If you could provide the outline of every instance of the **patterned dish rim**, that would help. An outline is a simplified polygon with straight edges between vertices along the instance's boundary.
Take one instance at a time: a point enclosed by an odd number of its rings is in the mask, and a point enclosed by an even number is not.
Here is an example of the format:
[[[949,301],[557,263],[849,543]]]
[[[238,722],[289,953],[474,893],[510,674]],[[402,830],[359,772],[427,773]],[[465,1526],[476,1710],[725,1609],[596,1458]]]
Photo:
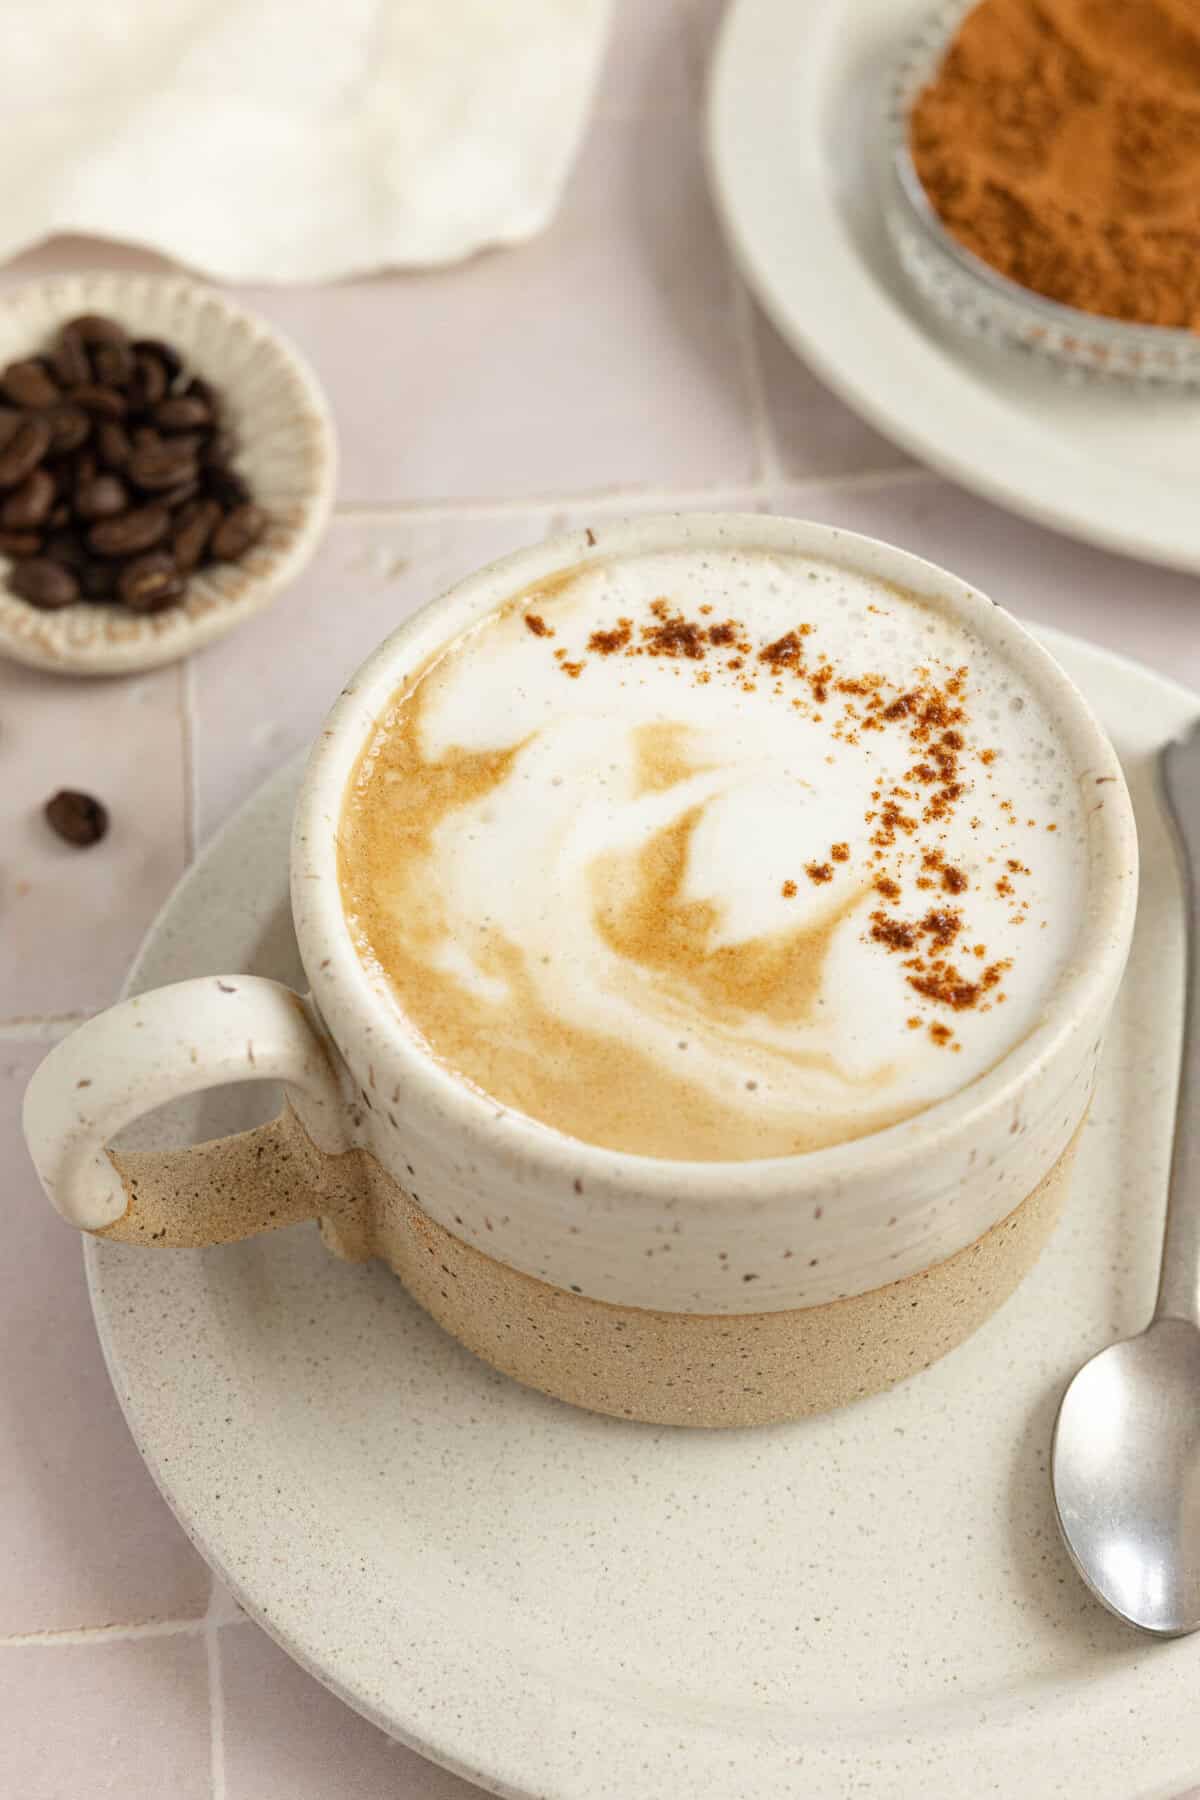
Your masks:
[[[1129,322],[1077,308],[1044,296],[1002,274],[960,242],[944,226],[918,174],[911,152],[909,121],[913,102],[934,73],[958,28],[980,0],[950,0],[927,17],[921,29],[908,38],[888,81],[885,217],[888,232],[909,281],[940,318],[970,336],[1002,342],[1068,374],[1149,387],[1193,387],[1200,383],[1200,333],[1181,328]]]
[[[38,352],[58,325],[77,313],[100,312],[119,320],[138,335],[164,338],[177,344],[191,368],[221,389],[238,443],[234,459],[269,517],[266,533],[241,562],[206,568],[190,577],[183,601],[155,615],[136,615],[113,603],[77,602],[54,612],[37,610],[6,588],[9,559],[0,556],[0,654],[35,668],[77,675],[127,674],[161,666],[217,640],[265,608],[302,571],[317,547],[333,507],[337,462],[336,437],[328,403],[313,370],[285,336],[257,315],[212,287],[180,275],[132,275],[102,270],[51,277],[0,290],[0,362]]]

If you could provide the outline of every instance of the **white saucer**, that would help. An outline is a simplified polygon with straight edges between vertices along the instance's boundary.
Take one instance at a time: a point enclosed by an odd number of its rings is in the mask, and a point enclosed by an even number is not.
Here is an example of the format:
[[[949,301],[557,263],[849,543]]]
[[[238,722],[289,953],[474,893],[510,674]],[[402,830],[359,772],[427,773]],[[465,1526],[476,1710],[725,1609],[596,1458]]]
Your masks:
[[[971,1342],[894,1392],[797,1427],[710,1434],[644,1427],[584,1414],[520,1388],[478,1363],[420,1312],[389,1273],[329,1260],[310,1226],[212,1252],[156,1252],[88,1242],[86,1256],[95,1312],[115,1385],[143,1455],[192,1538],[253,1615],[306,1667],[396,1737],[504,1795],[553,1800],[810,1800],[881,1797],[1119,1800],[1179,1794],[1200,1771],[1200,1638],[1159,1645],[1135,1636],[1092,1603],[1071,1571],[1053,1522],[1045,1468],[1053,1415],[1064,1381],[1092,1350],[1142,1324],[1154,1294],[1179,1031],[1182,907],[1168,842],[1151,797],[1150,751],[1200,712],[1200,697],[1070,639],[1045,634],[1107,721],[1130,769],[1146,867],[1137,943],[1065,1219],[1030,1281]],[[249,969],[299,981],[286,887],[288,820],[299,769],[293,762],[220,835],[167,905],[130,978],[134,990],[204,972]],[[239,1128],[273,1110],[271,1096],[243,1088],[210,1095],[155,1125],[159,1142]]]
[[[1189,571],[1200,569],[1200,393],[1146,394],[1094,383],[1074,383],[1018,354],[953,338],[921,311],[889,247],[878,200],[885,83],[891,63],[937,0],[732,0],[712,67],[708,127],[710,163],[717,201],[743,271],[781,333],[825,381],[882,432],[948,477],[1013,510],[1105,547]]]

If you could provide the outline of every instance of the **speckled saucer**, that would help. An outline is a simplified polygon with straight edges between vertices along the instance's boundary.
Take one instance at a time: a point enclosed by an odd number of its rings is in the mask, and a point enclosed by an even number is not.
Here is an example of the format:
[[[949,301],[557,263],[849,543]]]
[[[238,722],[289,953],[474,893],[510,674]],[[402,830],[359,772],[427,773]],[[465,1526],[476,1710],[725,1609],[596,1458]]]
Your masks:
[[[182,277],[94,271],[41,280],[0,291],[0,364],[41,351],[68,317],[93,311],[115,317],[134,335],[164,339],[178,346],[191,369],[219,388],[239,446],[233,464],[244,475],[269,518],[268,531],[240,563],[213,566],[190,577],[184,602],[152,616],[139,616],[116,604],[77,603],[55,612],[38,611],[7,589],[8,558],[0,556],[0,655],[55,672],[86,675],[119,674],[157,667],[214,641],[266,606],[300,572],[315,550],[333,504],[337,446],[329,411],[316,377],[294,348],[273,327],[220,292]]]
[[[89,1240],[85,1250],[95,1312],[116,1388],[144,1457],[192,1538],[251,1612],[297,1660],[387,1731],[499,1794],[541,1800],[956,1800],[1127,1800],[1181,1795],[1200,1775],[1200,1638],[1152,1645],[1092,1603],[1070,1568],[1055,1526],[1045,1470],[1054,1412],[1067,1378],[1094,1349],[1144,1323],[1155,1287],[1179,1035],[1182,905],[1170,848],[1153,797],[1150,756],[1158,743],[1200,713],[1200,697],[1066,638],[1045,636],[1110,728],[1130,772],[1145,865],[1137,940],[1063,1220],[1035,1272],[974,1338],[926,1373],[873,1400],[793,1426],[709,1434],[639,1426],[574,1410],[509,1382],[446,1337],[383,1268],[334,1262],[307,1225],[212,1251],[148,1251]],[[300,980],[287,903],[288,823],[300,769],[294,764],[269,783],[214,843],[162,913],[131,978],[131,989],[234,968]],[[142,1133],[143,1144],[236,1130],[274,1111],[271,1096],[245,1088],[202,1096]]]

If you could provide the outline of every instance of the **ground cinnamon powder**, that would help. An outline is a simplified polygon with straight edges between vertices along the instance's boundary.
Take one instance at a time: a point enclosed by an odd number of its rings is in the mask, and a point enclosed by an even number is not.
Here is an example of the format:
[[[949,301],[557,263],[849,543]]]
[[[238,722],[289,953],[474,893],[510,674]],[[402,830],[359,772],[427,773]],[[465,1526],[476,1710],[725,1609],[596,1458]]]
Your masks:
[[[910,125],[916,171],[942,220],[959,241],[1006,276],[1039,293],[1090,312],[1133,321],[1200,330],[1200,0],[981,0],[962,23],[933,81],[918,98]]]

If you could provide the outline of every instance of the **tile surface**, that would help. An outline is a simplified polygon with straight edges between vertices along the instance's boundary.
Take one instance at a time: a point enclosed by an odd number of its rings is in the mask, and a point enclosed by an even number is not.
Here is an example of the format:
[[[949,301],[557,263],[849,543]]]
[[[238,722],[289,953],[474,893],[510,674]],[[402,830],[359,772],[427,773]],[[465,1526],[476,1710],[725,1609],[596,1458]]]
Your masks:
[[[392,1744],[286,1659],[209,1576],[142,1467],[109,1385],[87,1306],[78,1242],[42,1203],[18,1133],[19,1093],[62,1018],[109,1004],[144,933],[192,853],[290,752],[310,739],[345,675],[408,613],[479,564],[590,513],[692,506],[790,511],[898,541],[956,569],[1026,620],[1067,628],[1200,688],[1200,594],[1194,579],[1144,568],[1027,524],[910,465],[794,359],[736,280],[707,195],[700,142],[704,74],[723,0],[620,0],[593,118],[558,221],[537,242],[444,271],[386,274],[321,289],[248,289],[243,296],[292,335],[326,383],[341,439],[340,513],[312,567],[278,606],[188,666],[116,683],[69,683],[0,663],[0,1151],[9,1238],[0,1272],[0,1793],[26,1800],[160,1800],[467,1800],[472,1786]],[[97,264],[152,271],[168,265],[138,248],[63,238],[0,270],[0,284]],[[58,844],[40,819],[41,803],[61,784],[88,787],[111,806],[111,835],[88,853]]]
[[[99,1008],[116,998],[123,975],[146,929],[186,864],[184,741],[179,708],[180,672],[174,668],[120,681],[69,681],[4,662],[0,671],[0,1021],[36,1014],[58,1014]],[[65,844],[51,832],[40,813],[45,800],[61,787],[85,789],[107,802],[111,817],[109,836],[101,845],[82,850]]]
[[[87,1300],[78,1235],[53,1214],[40,1194],[18,1127],[23,1086],[49,1046],[0,1040],[0,1145],[6,1237],[0,1300],[0,1638],[204,1614],[210,1589],[209,1571],[184,1537],[141,1462],[107,1378]]]
[[[280,1651],[257,1627],[247,1624],[228,1628],[221,1633],[221,1660],[226,1693],[224,1708],[225,1800],[345,1800],[469,1800],[480,1793],[474,1785],[436,1766],[393,1741],[349,1709]]]
[[[127,1800],[208,1800],[211,1794],[208,1686],[205,1647],[199,1634],[112,1643],[0,1649],[0,1690],[6,1725],[0,1737],[0,1791],[16,1800],[97,1800],[108,1794]]]

